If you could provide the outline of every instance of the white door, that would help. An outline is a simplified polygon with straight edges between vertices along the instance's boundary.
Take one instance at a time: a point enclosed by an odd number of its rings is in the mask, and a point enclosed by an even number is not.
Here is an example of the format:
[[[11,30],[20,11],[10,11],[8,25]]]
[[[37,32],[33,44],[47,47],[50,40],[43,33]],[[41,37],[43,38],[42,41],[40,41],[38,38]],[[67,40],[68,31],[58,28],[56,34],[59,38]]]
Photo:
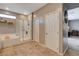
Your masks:
[[[46,15],[45,26],[45,36],[46,46],[51,49],[55,51],[58,51],[59,47],[59,35],[58,34],[59,30],[59,26],[58,13],[57,12],[54,12],[50,13]]]

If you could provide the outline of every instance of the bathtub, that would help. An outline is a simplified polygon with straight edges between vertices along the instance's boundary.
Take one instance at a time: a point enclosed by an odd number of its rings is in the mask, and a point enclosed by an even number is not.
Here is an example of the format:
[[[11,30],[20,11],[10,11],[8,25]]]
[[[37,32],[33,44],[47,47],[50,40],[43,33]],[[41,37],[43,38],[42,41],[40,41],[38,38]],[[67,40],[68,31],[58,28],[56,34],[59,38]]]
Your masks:
[[[15,34],[0,34],[0,48],[4,48],[7,47],[18,44],[20,43],[19,36],[18,36]]]

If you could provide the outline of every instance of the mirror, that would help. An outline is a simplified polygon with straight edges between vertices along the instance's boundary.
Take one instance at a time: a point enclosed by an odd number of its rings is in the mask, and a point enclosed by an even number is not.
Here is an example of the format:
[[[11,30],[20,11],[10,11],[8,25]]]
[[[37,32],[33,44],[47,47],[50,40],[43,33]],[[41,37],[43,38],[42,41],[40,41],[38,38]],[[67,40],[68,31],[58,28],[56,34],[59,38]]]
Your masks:
[[[0,17],[0,34],[7,34],[16,33],[16,19],[4,18]]]

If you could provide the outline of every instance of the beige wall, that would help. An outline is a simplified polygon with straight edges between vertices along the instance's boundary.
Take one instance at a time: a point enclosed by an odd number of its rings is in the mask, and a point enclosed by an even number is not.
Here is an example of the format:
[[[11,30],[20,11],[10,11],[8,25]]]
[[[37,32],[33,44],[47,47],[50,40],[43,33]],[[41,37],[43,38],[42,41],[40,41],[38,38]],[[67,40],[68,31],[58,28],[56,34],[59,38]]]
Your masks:
[[[15,24],[12,24],[12,25],[4,23],[5,24],[1,23],[0,24],[0,34],[9,34],[16,33],[16,28]]]
[[[63,9],[61,8],[63,8],[61,3],[52,3],[45,5],[45,6],[38,10],[34,12],[34,15],[37,17],[42,17],[43,19],[42,20],[44,21],[41,25],[41,23],[39,23],[39,42],[43,44],[45,44],[45,20],[45,15],[49,13],[57,10],[58,8],[59,10],[59,21],[60,19],[59,23],[58,28],[59,26],[59,33],[58,31],[59,37],[59,50],[60,48],[59,52],[62,52],[62,48],[63,40],[62,33],[62,29],[63,25],[62,27],[62,22],[63,16],[62,18],[63,14],[62,11],[63,13]]]

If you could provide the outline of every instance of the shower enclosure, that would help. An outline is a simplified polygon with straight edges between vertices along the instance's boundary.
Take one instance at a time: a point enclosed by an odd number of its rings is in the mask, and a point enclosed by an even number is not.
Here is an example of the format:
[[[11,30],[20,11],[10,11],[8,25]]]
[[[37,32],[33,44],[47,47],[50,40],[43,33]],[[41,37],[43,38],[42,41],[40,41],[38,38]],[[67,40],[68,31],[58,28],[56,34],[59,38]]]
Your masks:
[[[30,38],[30,32],[31,26],[30,28],[31,25],[29,20],[19,20],[18,23],[18,28],[19,26],[18,30],[16,28],[17,32],[19,29],[18,35],[20,36],[20,41],[29,40]]]

